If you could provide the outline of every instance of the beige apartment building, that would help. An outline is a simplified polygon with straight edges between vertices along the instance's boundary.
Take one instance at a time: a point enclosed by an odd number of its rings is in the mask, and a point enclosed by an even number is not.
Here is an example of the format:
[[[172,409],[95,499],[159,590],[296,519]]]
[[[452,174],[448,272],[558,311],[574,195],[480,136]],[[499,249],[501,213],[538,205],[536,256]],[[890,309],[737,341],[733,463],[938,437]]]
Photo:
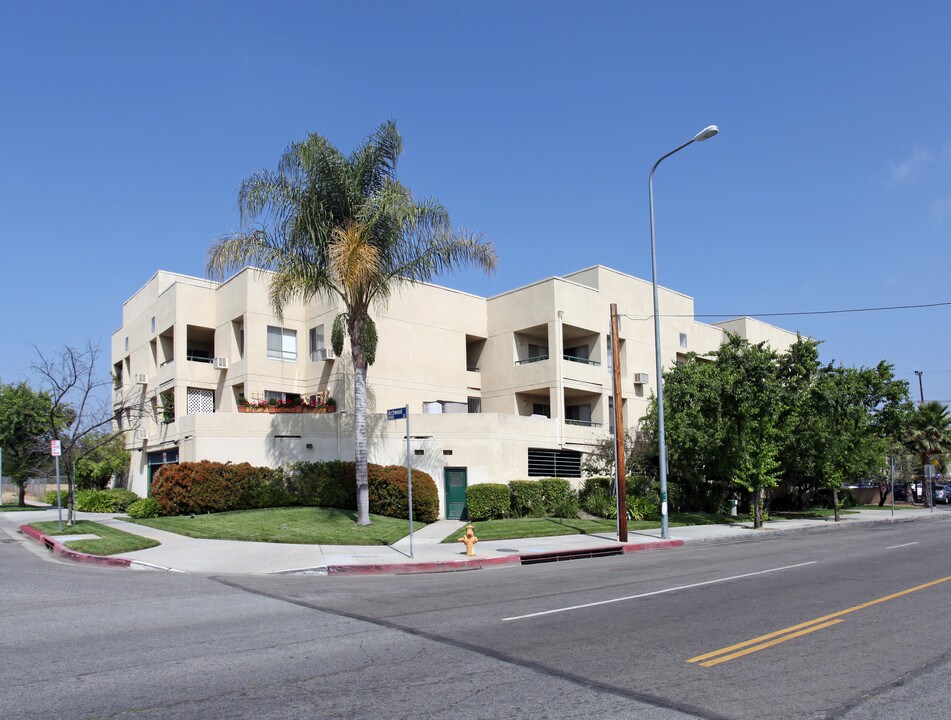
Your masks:
[[[368,370],[369,459],[376,464],[405,464],[405,420],[387,421],[386,410],[408,406],[412,465],[429,473],[438,484],[442,514],[457,517],[464,507],[466,485],[535,477],[579,478],[583,454],[613,431],[613,396],[610,363],[610,303],[618,304],[623,424],[632,428],[643,415],[655,386],[651,283],[599,265],[560,277],[549,278],[487,299],[427,283],[399,290],[375,316],[379,337],[377,360]],[[132,454],[129,489],[146,496],[154,471],[164,463],[205,459],[275,466],[302,460],[353,459],[352,372],[348,346],[340,358],[330,350],[330,330],[340,307],[323,299],[289,305],[279,320],[268,301],[269,272],[246,268],[224,283],[159,271],[123,307],[121,327],[114,333],[111,348],[117,396],[139,408],[122,419]],[[782,351],[796,340],[796,334],[747,317],[710,325],[693,320],[693,298],[662,287],[662,356],[668,368],[689,352],[707,353],[719,347],[727,330]],[[337,400],[335,412],[270,411],[248,412],[247,404],[329,398]]]

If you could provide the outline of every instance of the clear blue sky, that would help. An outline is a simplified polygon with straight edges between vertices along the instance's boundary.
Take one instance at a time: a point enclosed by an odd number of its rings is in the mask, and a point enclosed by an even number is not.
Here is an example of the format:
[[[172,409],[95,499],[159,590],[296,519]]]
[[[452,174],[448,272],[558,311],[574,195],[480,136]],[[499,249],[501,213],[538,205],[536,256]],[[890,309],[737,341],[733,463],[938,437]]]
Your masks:
[[[158,268],[202,276],[208,242],[237,228],[236,191],[244,176],[275,164],[287,143],[316,130],[347,152],[384,119],[395,117],[406,142],[400,177],[419,195],[434,195],[448,207],[456,224],[484,232],[498,247],[500,270],[489,279],[468,272],[441,282],[484,296],[598,263],[649,279],[647,176],[653,161],[713,122],[722,133],[665,161],[655,179],[660,282],[696,298],[696,313],[729,315],[948,302],[951,219],[951,4],[944,2],[720,2],[164,2],[0,3],[0,236],[2,240],[0,376],[6,383],[27,376],[35,344],[47,350],[98,338],[108,355],[110,334],[119,326],[121,306]],[[918,393],[913,370],[924,370],[925,398],[951,401],[951,307],[776,319],[775,323],[824,340],[823,358],[861,366],[889,360]]]

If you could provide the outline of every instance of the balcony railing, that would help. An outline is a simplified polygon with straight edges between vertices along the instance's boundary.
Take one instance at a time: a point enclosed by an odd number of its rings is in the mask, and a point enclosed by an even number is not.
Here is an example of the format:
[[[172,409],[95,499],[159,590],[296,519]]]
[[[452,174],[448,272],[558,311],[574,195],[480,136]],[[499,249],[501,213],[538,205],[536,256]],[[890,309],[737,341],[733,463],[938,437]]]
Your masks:
[[[579,356],[575,356],[566,354],[563,355],[563,359],[568,361],[591,365],[594,366],[600,366],[600,362]]]
[[[591,421],[580,420],[570,419],[566,419],[564,424],[568,425],[588,427],[592,427],[594,428],[601,427],[602,424],[597,422]]]
[[[515,361],[515,365],[521,365],[533,363],[550,359],[549,358],[549,355],[545,354]]]

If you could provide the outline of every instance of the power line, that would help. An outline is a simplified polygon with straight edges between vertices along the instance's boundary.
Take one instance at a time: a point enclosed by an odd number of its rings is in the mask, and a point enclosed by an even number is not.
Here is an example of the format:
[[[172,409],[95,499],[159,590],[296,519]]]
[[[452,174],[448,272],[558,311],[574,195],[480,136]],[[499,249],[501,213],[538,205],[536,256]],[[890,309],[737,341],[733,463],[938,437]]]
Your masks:
[[[951,301],[945,302],[922,304],[889,306],[826,310],[786,312],[758,313],[732,313],[661,315],[665,317],[688,317],[703,318],[726,317],[769,317],[792,316],[822,315],[852,313],[886,311],[929,308],[951,306]]]

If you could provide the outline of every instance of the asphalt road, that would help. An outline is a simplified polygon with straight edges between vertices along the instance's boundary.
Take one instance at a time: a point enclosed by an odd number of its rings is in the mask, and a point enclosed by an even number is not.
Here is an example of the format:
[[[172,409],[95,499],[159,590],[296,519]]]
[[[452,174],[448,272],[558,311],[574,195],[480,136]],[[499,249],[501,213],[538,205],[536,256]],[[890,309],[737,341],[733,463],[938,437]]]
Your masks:
[[[0,717],[7,718],[362,718],[849,718],[950,718],[951,635],[944,630],[951,593],[951,522],[939,521],[847,530],[732,545],[695,546],[596,560],[426,576],[321,577],[253,576],[218,578],[91,568],[53,562],[12,542],[0,542]]]

